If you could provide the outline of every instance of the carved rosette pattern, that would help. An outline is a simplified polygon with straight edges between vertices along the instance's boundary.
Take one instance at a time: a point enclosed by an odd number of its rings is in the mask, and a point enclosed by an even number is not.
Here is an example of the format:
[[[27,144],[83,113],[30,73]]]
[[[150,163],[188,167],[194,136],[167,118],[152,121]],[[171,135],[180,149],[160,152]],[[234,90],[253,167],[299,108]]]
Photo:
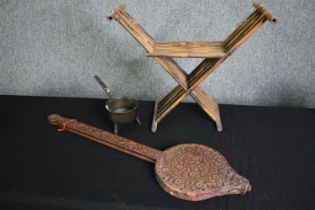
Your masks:
[[[203,200],[208,198],[230,194],[243,194],[248,191],[250,191],[250,186],[248,180],[242,177],[235,172],[221,154],[213,149],[202,145],[194,144],[184,144],[175,146],[163,152],[160,158],[157,160],[155,168],[158,182],[167,192],[176,197],[187,200],[195,200],[193,201]]]
[[[62,127],[68,131],[101,143],[106,143],[105,145],[138,157],[148,161],[156,163],[155,169],[157,180],[164,190],[175,197],[186,200],[197,201],[207,199],[213,197],[234,194],[244,194],[252,189],[248,180],[236,173],[221,154],[213,149],[202,145],[194,144],[183,144],[172,147],[162,152],[158,150],[112,134],[105,131],[83,123],[56,115],[50,115],[48,119],[50,123]]]

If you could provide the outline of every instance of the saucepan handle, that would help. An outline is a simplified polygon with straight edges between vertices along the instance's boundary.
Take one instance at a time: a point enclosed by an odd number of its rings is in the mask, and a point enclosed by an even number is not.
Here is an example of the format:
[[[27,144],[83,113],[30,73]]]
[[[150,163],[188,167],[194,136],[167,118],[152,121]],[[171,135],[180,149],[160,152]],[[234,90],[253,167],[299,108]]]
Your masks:
[[[100,76],[99,78],[96,74],[94,77],[95,79],[99,84],[105,92],[106,92],[110,99],[112,99],[114,97],[112,93],[107,86],[100,78]]]

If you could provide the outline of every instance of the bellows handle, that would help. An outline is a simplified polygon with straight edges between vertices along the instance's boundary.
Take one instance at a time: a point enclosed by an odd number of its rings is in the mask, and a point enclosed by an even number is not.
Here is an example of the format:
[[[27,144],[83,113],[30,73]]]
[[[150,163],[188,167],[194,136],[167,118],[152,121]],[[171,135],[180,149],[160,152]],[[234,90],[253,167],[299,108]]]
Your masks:
[[[48,122],[61,128],[57,131],[68,131],[70,132],[86,138],[90,140],[112,148],[128,154],[149,162],[154,163],[162,151],[157,150],[128,139],[112,134],[108,132],[86,124],[77,121],[77,120],[66,118],[56,114],[52,114],[48,116]]]

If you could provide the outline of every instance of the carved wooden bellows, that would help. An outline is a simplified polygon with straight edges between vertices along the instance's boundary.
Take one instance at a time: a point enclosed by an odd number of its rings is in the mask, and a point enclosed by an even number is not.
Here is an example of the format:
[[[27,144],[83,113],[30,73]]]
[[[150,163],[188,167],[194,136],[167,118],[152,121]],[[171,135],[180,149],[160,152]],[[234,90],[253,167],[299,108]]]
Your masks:
[[[134,141],[121,137],[77,121],[72,119],[64,118],[55,114],[48,116],[48,122],[62,128],[62,129],[89,139],[112,148],[155,164],[155,168],[156,178],[161,187],[167,192],[173,196],[182,199],[192,201],[199,201],[214,197],[235,194],[244,194],[252,189],[248,180],[237,173],[228,163],[224,157],[218,151],[206,146],[198,144],[182,144],[174,146],[164,151],[160,151],[150,147],[137,143]]]

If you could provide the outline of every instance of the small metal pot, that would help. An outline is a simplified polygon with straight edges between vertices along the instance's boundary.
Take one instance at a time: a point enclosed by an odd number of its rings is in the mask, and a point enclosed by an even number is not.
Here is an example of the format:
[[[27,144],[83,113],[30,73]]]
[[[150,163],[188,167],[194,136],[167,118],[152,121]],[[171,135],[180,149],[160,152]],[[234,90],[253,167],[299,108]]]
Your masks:
[[[138,102],[132,97],[123,96],[121,97],[117,97],[107,100],[105,107],[108,112],[108,116],[111,121],[116,123],[121,124],[129,123],[134,121],[137,115]]]
[[[107,111],[107,115],[110,120],[114,123],[114,133],[117,134],[118,132],[118,124],[124,124],[136,121],[138,125],[142,126],[141,125],[141,122],[137,114],[138,105],[138,101],[135,98],[127,96],[118,97],[114,97],[110,90],[108,88],[102,80],[96,75],[94,77],[99,84],[107,94],[109,98],[106,103],[105,107]]]

